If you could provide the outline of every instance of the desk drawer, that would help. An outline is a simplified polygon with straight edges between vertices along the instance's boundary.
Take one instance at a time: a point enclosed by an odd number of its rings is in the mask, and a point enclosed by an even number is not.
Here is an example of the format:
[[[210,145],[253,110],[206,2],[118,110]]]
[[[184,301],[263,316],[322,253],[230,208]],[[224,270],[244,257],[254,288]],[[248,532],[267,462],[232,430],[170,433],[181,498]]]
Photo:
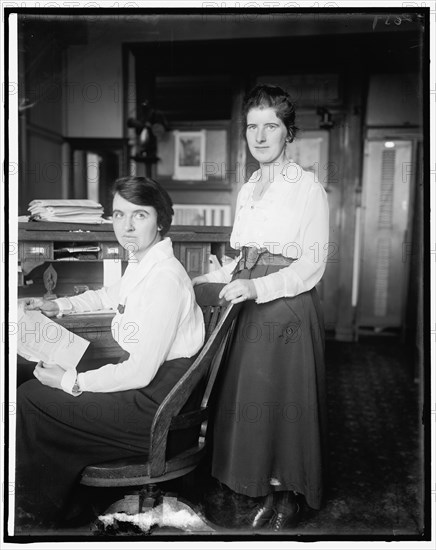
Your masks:
[[[54,256],[53,251],[53,242],[33,241],[25,241],[19,243],[19,258],[21,261],[26,260],[37,260],[42,262],[50,260],[53,260]]]
[[[174,243],[173,246],[175,256],[176,256],[185,268],[188,274],[192,278],[208,272],[209,267],[210,243]]]
[[[121,260],[125,259],[125,250],[119,243],[115,242],[98,243],[101,249],[100,255],[101,253],[101,259],[121,259]]]

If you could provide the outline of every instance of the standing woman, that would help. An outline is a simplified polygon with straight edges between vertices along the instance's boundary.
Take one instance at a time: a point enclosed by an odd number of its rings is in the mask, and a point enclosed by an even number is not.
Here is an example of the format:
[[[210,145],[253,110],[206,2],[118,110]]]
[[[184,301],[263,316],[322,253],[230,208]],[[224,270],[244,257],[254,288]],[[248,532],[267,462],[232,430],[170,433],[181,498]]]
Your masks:
[[[28,309],[38,309],[49,316],[72,312],[96,311],[112,307],[116,312],[112,325],[113,335],[125,353],[119,362],[110,363],[86,372],[80,363],[76,371],[65,371],[58,365],[38,364],[33,372],[36,379],[23,383],[17,390],[16,469],[16,527],[58,524],[70,507],[73,490],[79,481],[81,472],[88,464],[137,456],[147,456],[152,419],[161,402],[190,366],[204,339],[204,325],[202,313],[196,302],[190,279],[180,262],[174,257],[171,240],[165,236],[171,225],[173,212],[171,199],[166,191],[153,180],[141,177],[126,177],[116,181],[113,190],[113,225],[115,234],[121,245],[134,254],[121,280],[112,286],[86,292],[78,296],[50,301],[36,300],[26,305]]]
[[[261,497],[250,519],[251,527],[279,531],[296,525],[300,517],[303,495],[310,508],[321,508],[325,441],[325,420],[324,328],[319,299],[315,287],[325,271],[328,243],[329,219],[326,192],[314,176],[287,158],[286,147],[295,137],[295,110],[287,93],[278,86],[257,85],[246,98],[243,109],[248,147],[260,167],[242,188],[238,196],[231,246],[241,251],[238,258],[217,271],[194,279],[193,285],[208,282],[227,283],[219,295],[232,303],[245,302],[235,329],[226,367],[220,382],[214,426],[212,475],[236,492],[251,497]]]

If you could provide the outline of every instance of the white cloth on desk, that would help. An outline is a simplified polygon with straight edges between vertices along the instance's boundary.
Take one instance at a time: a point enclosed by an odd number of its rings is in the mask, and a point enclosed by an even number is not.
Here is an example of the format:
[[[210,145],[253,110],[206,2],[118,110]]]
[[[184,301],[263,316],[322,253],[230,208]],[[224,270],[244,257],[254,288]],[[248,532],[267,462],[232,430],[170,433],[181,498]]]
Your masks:
[[[94,311],[110,308],[117,310],[118,304],[124,307],[124,313],[117,312],[112,322],[112,333],[114,338],[123,349],[130,353],[130,358],[121,363],[103,365],[98,369],[78,374],[78,380],[81,391],[102,392],[110,392],[141,388],[147,386],[154,377],[158,369],[165,361],[182,357],[191,357],[199,351],[204,341],[204,324],[202,312],[196,302],[190,279],[180,262],[174,257],[171,240],[166,238],[155,245],[140,262],[130,262],[122,278],[115,285],[95,291],[88,291],[78,296],[54,300],[59,305],[60,313]],[[64,380],[63,389],[70,394],[74,380]]]
[[[319,282],[325,270],[329,244],[329,212],[326,192],[312,172],[305,171],[297,164],[290,161],[276,177],[261,199],[253,201],[253,193],[260,171],[256,171],[239,192],[233,229],[230,241],[231,246],[238,250],[245,246],[254,246],[258,248],[266,248],[272,253],[298,259],[290,265],[274,273],[253,280],[257,293],[257,303],[267,302],[282,297],[292,297],[311,289]],[[239,258],[206,276],[210,282],[230,282],[231,274]]]

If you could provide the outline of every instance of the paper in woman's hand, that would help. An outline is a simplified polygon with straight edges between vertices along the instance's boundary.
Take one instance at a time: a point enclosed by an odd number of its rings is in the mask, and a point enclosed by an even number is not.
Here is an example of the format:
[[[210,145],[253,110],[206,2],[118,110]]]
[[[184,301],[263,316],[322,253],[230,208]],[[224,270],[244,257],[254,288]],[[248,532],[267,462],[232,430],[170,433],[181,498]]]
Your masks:
[[[18,307],[17,353],[24,358],[30,361],[42,361],[47,364],[57,364],[65,370],[71,369],[75,369],[83,355],[89,344],[88,341],[69,331],[54,321],[48,318],[40,312],[35,310],[27,310]]]

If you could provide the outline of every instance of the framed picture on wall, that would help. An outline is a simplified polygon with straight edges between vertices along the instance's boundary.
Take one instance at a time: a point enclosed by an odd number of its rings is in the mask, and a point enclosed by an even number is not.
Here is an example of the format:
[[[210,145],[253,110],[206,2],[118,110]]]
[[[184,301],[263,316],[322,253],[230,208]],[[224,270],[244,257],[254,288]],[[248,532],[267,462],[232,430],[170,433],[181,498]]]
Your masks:
[[[205,161],[206,143],[206,133],[204,129],[197,131],[174,131],[175,146],[174,179],[185,180],[203,180],[203,169]]]
[[[180,189],[187,185],[191,190],[195,188],[199,189],[218,190],[228,186],[232,173],[229,174],[230,142],[229,137],[230,121],[207,121],[177,121],[177,126],[157,137],[157,153],[159,160],[156,166],[156,178],[164,183],[167,189]],[[193,160],[190,154],[184,155],[186,145],[194,150]],[[200,159],[200,165],[196,164],[195,156]],[[185,144],[186,140],[193,139],[192,143]]]

